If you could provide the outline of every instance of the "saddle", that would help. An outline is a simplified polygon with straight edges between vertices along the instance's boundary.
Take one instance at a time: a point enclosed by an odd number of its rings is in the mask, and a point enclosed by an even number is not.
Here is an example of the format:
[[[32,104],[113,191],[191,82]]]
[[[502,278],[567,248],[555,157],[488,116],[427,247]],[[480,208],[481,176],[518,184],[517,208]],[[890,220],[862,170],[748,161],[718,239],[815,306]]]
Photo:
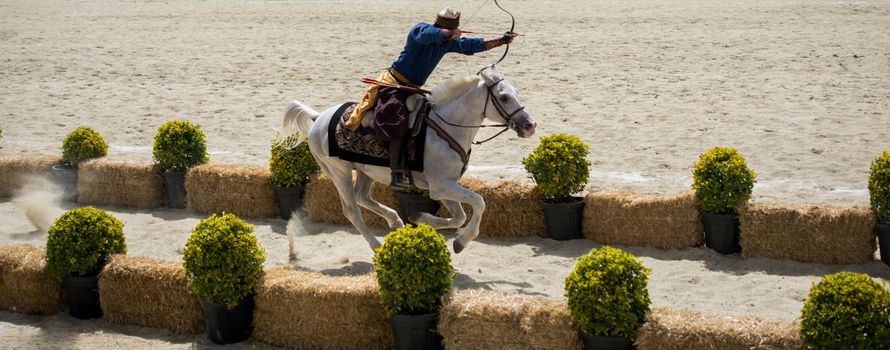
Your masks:
[[[360,127],[354,131],[344,126],[355,107],[357,103],[349,102],[344,104],[336,110],[328,126],[328,138],[329,154],[344,160],[357,163],[389,167],[389,149],[377,142],[373,128],[375,117],[373,108],[366,112],[363,116]],[[405,138],[406,142],[404,151],[407,158],[407,168],[412,171],[423,172],[423,158],[427,124],[423,122],[432,107],[427,98],[420,94],[410,95],[407,101],[407,107],[409,111],[408,125],[409,129]]]
[[[406,106],[409,111],[408,124],[409,128],[406,137],[415,137],[420,130],[420,126],[424,117],[428,115],[431,108],[431,104],[425,96],[421,94],[413,94],[408,97],[406,101]],[[372,132],[375,124],[376,114],[374,108],[370,108],[362,116],[360,129],[364,129]]]

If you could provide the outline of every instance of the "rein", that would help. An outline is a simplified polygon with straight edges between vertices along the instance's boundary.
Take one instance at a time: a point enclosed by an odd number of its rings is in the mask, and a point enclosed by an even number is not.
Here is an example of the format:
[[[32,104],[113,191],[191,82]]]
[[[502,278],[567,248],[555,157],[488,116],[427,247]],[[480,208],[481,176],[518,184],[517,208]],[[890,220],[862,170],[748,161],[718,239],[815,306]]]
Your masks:
[[[492,136],[482,141],[473,141],[472,145],[480,145],[493,139],[499,136],[511,128],[515,126],[515,124],[512,120],[517,113],[524,110],[525,106],[521,106],[516,110],[511,113],[507,113],[504,107],[494,96],[493,89],[505,79],[501,79],[487,87],[486,101],[481,115],[484,120],[487,110],[490,100],[501,117],[505,119],[508,122],[504,124],[482,125],[462,125],[453,123],[446,120],[433,109],[431,110],[436,117],[444,123],[453,127],[466,128],[504,127],[504,129]]]

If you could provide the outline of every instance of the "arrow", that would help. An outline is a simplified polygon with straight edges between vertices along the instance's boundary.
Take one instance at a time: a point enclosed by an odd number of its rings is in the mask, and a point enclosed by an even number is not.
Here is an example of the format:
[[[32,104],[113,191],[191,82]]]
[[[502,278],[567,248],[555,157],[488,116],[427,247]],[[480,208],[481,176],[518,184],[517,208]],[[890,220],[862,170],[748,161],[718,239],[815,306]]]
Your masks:
[[[430,94],[432,93],[428,90],[401,85],[384,82],[368,77],[361,78],[361,82],[366,84],[373,85],[377,85],[390,87],[407,91],[411,91],[413,92],[426,94]]]
[[[491,35],[504,35],[507,33],[501,33],[481,32],[473,31],[469,30],[465,30],[461,29],[461,32],[467,34]],[[513,37],[520,36],[525,36],[524,34],[512,33],[511,33]]]

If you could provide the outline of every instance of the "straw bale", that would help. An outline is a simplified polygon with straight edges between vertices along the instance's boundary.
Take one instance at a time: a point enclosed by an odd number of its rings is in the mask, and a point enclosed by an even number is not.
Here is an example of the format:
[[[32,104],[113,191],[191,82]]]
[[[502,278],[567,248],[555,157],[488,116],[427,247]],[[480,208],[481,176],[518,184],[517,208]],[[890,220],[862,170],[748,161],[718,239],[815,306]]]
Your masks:
[[[288,267],[281,267],[266,271],[256,290],[256,309],[254,315],[255,327],[253,337],[257,340],[274,345],[292,348],[323,349],[389,349],[394,346],[389,319],[379,300],[378,287],[373,275],[353,277],[332,277],[313,272],[297,272]]]
[[[873,261],[876,248],[876,235],[873,230],[876,220],[874,213],[868,207],[797,206],[782,204],[753,204],[739,210],[740,228],[740,242],[743,256],[747,258],[766,258],[828,264],[861,264]]]
[[[308,217],[311,221],[339,225],[352,225],[344,215],[339,195],[331,179],[327,175],[319,174],[307,184],[304,196],[304,205],[308,213]],[[399,204],[398,195],[386,186],[374,182],[371,191],[371,197],[388,207],[398,210]],[[362,207],[362,218],[368,226],[385,228],[389,225],[382,217]]]
[[[486,205],[480,226],[480,235],[500,237],[531,236],[538,235],[546,238],[546,228],[540,200],[535,186],[514,181],[505,181],[493,184],[484,182],[475,178],[465,178],[460,181],[461,185],[483,196]],[[468,217],[473,214],[468,205],[464,205]]]
[[[61,160],[58,156],[32,155],[27,155],[25,156],[0,156],[0,197],[10,197],[14,195],[16,191],[22,187],[29,177],[40,176],[46,176],[53,165],[59,164]]]
[[[78,168],[78,185],[79,193],[78,200],[80,204],[103,205],[151,209],[163,206],[165,197],[164,179],[152,164],[110,160],[102,158],[81,162]]]
[[[796,350],[805,348],[800,336],[799,324],[776,320],[764,320],[757,317],[749,316],[739,318],[711,315],[684,310],[674,310],[666,308],[653,308],[647,315],[645,324],[638,330],[635,346],[639,350],[651,349],[666,350],[705,349],[736,350],[763,349],[775,350],[780,349]]]
[[[191,168],[186,177],[187,206],[189,210],[204,214],[209,214],[226,212],[245,217],[259,218],[278,217],[278,207],[275,193],[270,181],[270,175],[269,169],[258,167],[227,166],[208,164]]]
[[[526,296],[486,290],[459,290],[449,295],[441,310],[437,331],[442,335],[445,349],[582,349],[580,335],[573,323],[564,301],[535,296]]]
[[[693,192],[688,192],[669,197],[653,196],[640,196],[627,192],[611,192],[607,193],[589,193],[585,199],[585,210],[583,224],[583,232],[585,237],[604,244],[616,244],[653,247],[663,249],[680,249],[702,245],[704,238],[703,228],[700,215]]]
[[[533,186],[510,181],[493,184],[487,184],[476,179],[462,179],[461,184],[484,197],[486,204],[486,209],[480,225],[480,234],[492,236],[511,236],[546,235],[541,206]],[[338,192],[329,177],[320,174],[310,182],[306,189],[305,204],[310,221],[342,225],[351,225],[343,214]],[[372,197],[388,207],[397,209],[399,205],[398,194],[381,184],[375,183],[372,187]],[[386,221],[369,210],[362,209],[362,214],[366,224],[376,227],[387,227]],[[473,213],[469,206],[463,205],[468,217]],[[451,216],[444,207],[437,214]]]
[[[46,270],[44,249],[28,245],[12,245],[10,246],[0,246],[0,309],[9,311],[50,315],[58,313],[62,306],[61,282]]]
[[[205,328],[201,308],[197,299],[188,293],[188,285],[184,270],[179,263],[143,257],[134,257],[123,255],[113,255],[100,275],[99,283],[101,304],[105,320],[117,324],[142,326],[167,329],[177,333],[192,334],[203,332]]]

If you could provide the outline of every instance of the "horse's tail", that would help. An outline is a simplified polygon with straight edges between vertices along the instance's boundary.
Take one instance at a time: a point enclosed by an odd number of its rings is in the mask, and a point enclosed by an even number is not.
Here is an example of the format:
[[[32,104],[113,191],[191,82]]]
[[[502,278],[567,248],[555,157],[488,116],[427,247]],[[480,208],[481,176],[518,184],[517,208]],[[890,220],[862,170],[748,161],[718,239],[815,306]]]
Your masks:
[[[296,100],[292,100],[285,111],[282,130],[284,135],[292,135],[298,132],[300,140],[307,138],[310,130],[319,113],[311,108],[302,104]]]

